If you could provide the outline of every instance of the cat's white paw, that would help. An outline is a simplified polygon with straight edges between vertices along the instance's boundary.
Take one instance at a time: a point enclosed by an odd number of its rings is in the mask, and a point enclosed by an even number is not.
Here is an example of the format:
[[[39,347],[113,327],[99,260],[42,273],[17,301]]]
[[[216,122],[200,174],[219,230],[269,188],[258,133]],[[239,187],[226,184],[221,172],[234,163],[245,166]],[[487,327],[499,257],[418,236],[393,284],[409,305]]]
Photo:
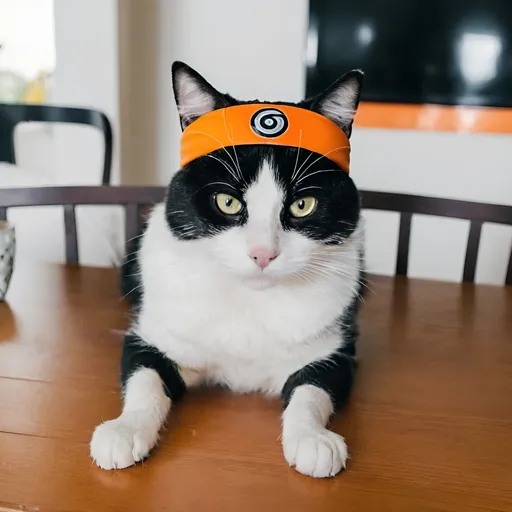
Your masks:
[[[285,458],[289,464],[302,474],[318,478],[323,478],[335,476],[341,469],[346,467],[346,462],[348,458],[348,454],[347,447],[344,440],[340,435],[323,428],[301,431],[283,437],[283,449]]]
[[[154,429],[137,427],[135,422],[124,419],[122,416],[116,419],[102,423],[94,431],[90,445],[90,453],[91,457],[100,468],[108,470],[125,468],[131,466],[145,458],[156,443],[159,435],[152,430]]]

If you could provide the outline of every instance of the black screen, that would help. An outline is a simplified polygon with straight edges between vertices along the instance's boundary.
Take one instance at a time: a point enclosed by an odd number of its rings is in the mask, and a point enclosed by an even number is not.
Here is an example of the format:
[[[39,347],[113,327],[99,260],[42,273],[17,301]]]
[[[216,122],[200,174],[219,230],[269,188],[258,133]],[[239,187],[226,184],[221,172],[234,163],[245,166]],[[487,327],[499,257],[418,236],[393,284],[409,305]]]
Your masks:
[[[343,73],[354,68],[361,68],[366,73],[362,99],[366,101],[410,103],[428,103],[454,105],[512,106],[512,0],[310,0],[310,31],[308,45],[307,94],[311,95],[320,92]]]

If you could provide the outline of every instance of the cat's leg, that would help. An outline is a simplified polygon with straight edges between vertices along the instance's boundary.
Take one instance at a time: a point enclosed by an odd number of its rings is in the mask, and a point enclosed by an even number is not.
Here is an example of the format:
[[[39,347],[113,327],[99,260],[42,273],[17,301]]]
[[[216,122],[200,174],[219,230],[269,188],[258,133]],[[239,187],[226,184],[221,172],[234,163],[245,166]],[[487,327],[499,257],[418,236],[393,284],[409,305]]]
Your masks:
[[[344,404],[350,392],[354,375],[354,360],[349,354],[339,351],[326,360],[312,363],[289,377],[282,392],[285,403],[283,418],[282,443],[285,458],[289,464],[302,474],[320,478],[334,476],[345,466],[348,456],[347,447],[342,437],[326,428],[330,417],[334,411]]]
[[[123,407],[121,415],[116,419],[104,422],[95,429],[90,445],[90,455],[97,465],[104,469],[119,469],[128,467],[145,458],[158,441],[159,433],[173,402],[179,399],[188,387],[199,383],[199,374],[189,371],[181,371],[176,364],[155,348],[146,344],[135,334],[127,334],[124,341],[122,360]]]

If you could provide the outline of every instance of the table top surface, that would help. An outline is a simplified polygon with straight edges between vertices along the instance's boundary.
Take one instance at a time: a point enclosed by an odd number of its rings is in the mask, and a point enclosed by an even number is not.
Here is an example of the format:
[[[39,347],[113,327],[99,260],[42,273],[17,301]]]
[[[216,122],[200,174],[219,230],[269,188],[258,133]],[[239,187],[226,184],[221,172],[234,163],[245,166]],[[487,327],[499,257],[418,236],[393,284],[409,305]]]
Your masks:
[[[146,462],[122,471],[107,472],[94,467],[88,455],[88,443],[93,429],[100,421],[116,417],[120,410],[118,374],[122,332],[128,325],[128,309],[120,299],[115,270],[42,265],[25,267],[20,263],[15,271],[7,303],[0,303],[0,510],[59,511],[224,511],[238,510],[323,511],[512,511],[512,287],[474,286],[401,279],[373,278],[362,313],[358,373],[354,392],[347,408],[333,419],[332,428],[346,438],[351,455],[347,470],[334,479],[316,480],[298,474],[285,464],[279,440],[281,403],[260,395],[238,396],[222,390],[199,390],[191,393],[173,409],[160,445]]]

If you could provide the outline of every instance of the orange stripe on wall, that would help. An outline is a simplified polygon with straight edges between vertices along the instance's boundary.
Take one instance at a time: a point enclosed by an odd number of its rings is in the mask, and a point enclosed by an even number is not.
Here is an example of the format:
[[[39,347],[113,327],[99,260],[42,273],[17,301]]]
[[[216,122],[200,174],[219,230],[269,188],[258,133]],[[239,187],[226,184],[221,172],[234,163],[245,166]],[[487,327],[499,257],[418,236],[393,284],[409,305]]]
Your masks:
[[[421,105],[362,102],[359,107],[355,120],[355,125],[361,127],[452,132],[508,134],[512,134],[512,108],[473,107],[461,106]]]

